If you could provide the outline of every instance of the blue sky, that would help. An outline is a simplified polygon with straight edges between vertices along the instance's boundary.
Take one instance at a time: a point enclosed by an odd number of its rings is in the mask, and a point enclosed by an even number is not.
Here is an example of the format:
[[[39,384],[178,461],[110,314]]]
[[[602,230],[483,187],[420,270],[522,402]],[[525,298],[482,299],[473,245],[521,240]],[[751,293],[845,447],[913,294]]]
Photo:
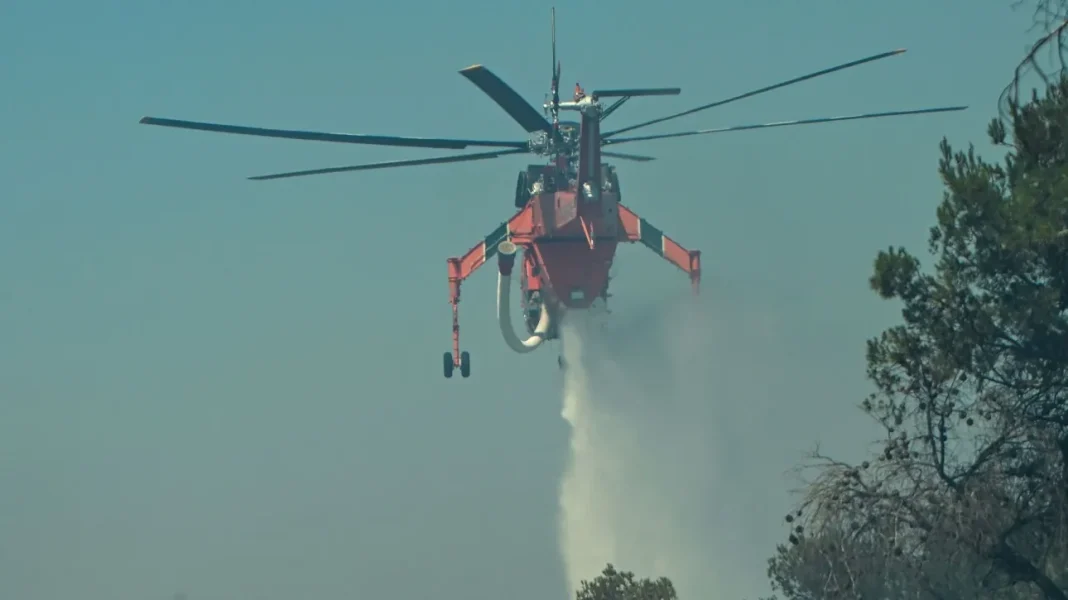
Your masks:
[[[445,257],[461,254],[511,214],[515,174],[529,158],[263,182],[246,181],[248,175],[436,154],[428,151],[260,139],[140,126],[144,114],[266,126],[403,135],[523,139],[524,132],[456,71],[475,62],[487,65],[536,105],[549,84],[548,4],[525,2],[82,2],[14,2],[0,6],[0,121],[0,562],[0,597],[27,599],[167,598],[178,589],[198,598],[425,598],[542,600],[566,594],[554,530],[557,485],[566,455],[555,350],[520,356],[507,351],[493,321],[495,273],[488,267],[464,285],[462,345],[473,354],[473,378],[443,380],[440,355],[450,346]],[[736,433],[739,457],[772,438],[744,485],[773,504],[739,551],[753,563],[745,581],[759,581],[778,532],[775,511],[788,502],[781,474],[814,439],[854,453],[870,433],[851,407],[864,395],[863,340],[891,322],[896,310],[866,289],[874,253],[895,243],[921,252],[941,194],[936,168],[940,137],[986,150],[985,131],[1001,88],[1028,42],[1029,14],[1001,2],[677,2],[668,7],[626,0],[557,6],[557,35],[565,91],[577,81],[592,87],[681,86],[681,97],[634,99],[611,117],[618,127],[900,46],[908,53],[648,129],[648,133],[871,111],[968,104],[966,112],[628,144],[626,151],[656,155],[656,163],[618,165],[628,204],[686,246],[704,250],[705,294],[768,314],[799,383],[783,388],[782,411],[751,416],[752,435]],[[638,247],[619,250],[615,290],[623,311],[686,287],[685,277]]]

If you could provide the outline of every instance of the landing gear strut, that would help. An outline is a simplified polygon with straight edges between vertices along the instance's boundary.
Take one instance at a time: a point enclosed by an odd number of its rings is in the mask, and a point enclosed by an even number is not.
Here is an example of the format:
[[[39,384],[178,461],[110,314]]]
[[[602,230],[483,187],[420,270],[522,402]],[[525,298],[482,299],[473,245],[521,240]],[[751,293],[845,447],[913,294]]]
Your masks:
[[[514,203],[516,208],[523,209],[530,199],[530,180],[527,171],[520,171],[517,178],[515,197]]]
[[[443,361],[443,371],[445,378],[451,378],[455,367],[459,367],[462,378],[470,377],[470,354],[466,351],[460,352],[459,337],[460,332],[458,314],[458,303],[460,299],[461,268],[459,258],[448,258],[449,271],[450,303],[452,310],[452,324],[453,352],[444,352]],[[459,360],[455,360],[458,354]]]

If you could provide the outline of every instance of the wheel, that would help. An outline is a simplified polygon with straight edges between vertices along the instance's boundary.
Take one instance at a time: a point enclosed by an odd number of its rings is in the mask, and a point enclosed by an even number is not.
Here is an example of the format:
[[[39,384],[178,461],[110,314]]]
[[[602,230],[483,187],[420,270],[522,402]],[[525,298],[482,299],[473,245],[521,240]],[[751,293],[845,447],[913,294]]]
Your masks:
[[[444,374],[445,378],[451,378],[453,373],[454,365],[454,361],[453,356],[451,352],[445,352],[443,358],[443,366]]]
[[[526,205],[530,198],[530,185],[527,171],[520,171],[518,175],[515,199],[515,208],[524,208]]]
[[[460,372],[462,377],[466,378],[470,376],[470,356],[467,351],[463,351],[460,355]]]
[[[566,365],[566,364],[562,356],[558,356],[558,365],[560,369],[564,369]]]

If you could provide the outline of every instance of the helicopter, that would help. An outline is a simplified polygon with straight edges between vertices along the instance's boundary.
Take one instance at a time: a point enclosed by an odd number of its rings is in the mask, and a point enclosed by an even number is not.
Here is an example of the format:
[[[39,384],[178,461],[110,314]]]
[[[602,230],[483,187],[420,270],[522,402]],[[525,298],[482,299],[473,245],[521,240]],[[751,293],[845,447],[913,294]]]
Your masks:
[[[413,137],[275,129],[145,116],[139,123],[176,128],[287,139],[438,149],[493,148],[482,152],[249,176],[256,181],[367,170],[486,160],[512,155],[533,155],[545,159],[518,171],[512,206],[517,211],[461,256],[448,258],[449,301],[452,311],[452,350],[443,354],[443,374],[449,379],[457,368],[463,378],[471,376],[470,352],[460,350],[459,306],[462,282],[495,256],[498,263],[497,317],[504,342],[515,352],[528,353],[559,336],[559,325],[570,310],[607,309],[609,273],[619,243],[641,243],[688,275],[695,293],[700,289],[700,251],[687,249],[623,204],[619,178],[615,165],[604,162],[605,158],[642,162],[656,160],[650,156],[616,152],[610,148],[619,144],[739,131],[966,110],[966,105],[877,112],[742,125],[659,134],[620,136],[625,133],[745,99],[797,83],[904,53],[902,48],[854,60],[683,111],[609,131],[602,130],[602,122],[631,98],[680,95],[681,87],[595,89],[589,93],[577,82],[570,100],[560,99],[561,64],[556,57],[555,8],[551,12],[552,77],[541,113],[490,70],[479,63],[460,70],[460,74],[480,89],[529,134],[527,140],[499,140]],[[520,274],[520,303],[528,338],[522,340],[511,324],[511,280],[518,251],[522,250]],[[560,113],[576,113],[576,120],[561,120]]]

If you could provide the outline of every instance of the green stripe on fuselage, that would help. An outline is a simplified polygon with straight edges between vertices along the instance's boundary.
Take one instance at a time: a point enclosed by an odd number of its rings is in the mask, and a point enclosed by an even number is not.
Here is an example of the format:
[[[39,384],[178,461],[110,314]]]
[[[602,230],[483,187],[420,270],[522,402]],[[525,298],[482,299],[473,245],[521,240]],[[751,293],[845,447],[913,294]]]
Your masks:
[[[507,239],[508,233],[508,223],[503,223],[491,233],[485,237],[484,241],[485,247],[485,260],[487,261],[498,252],[498,248],[497,247],[499,243]]]
[[[663,252],[663,236],[662,231],[652,225],[644,218],[640,218],[640,224],[641,242],[661,256]]]

